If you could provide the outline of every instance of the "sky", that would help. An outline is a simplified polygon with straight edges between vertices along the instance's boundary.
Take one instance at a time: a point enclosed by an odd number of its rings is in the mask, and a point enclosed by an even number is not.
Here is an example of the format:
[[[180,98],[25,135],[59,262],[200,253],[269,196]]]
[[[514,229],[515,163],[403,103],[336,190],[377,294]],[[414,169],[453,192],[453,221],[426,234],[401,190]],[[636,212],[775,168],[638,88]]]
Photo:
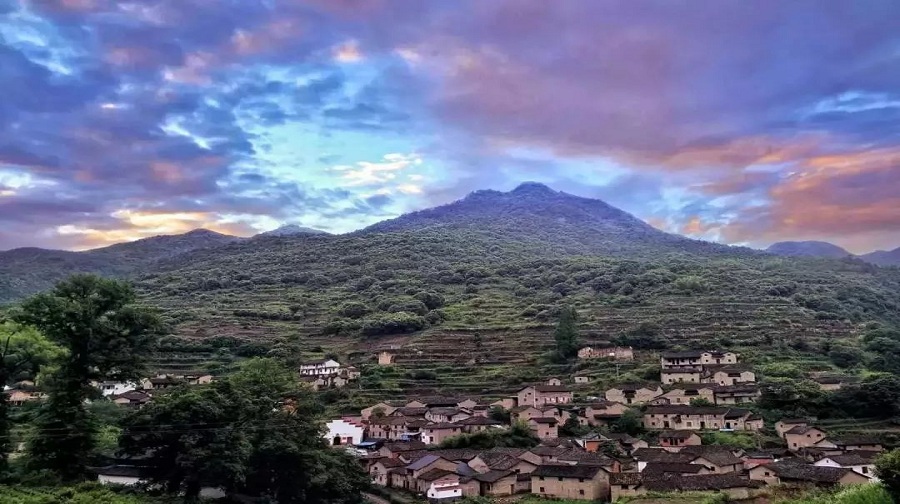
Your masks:
[[[558,190],[605,200],[665,230],[714,241],[762,247],[779,240],[828,240],[857,253],[900,247],[900,4],[893,0],[755,0],[751,2],[674,0],[459,0],[0,0],[0,250],[31,245],[76,250],[199,228],[246,236],[291,222],[340,234],[415,210],[454,201],[477,189],[510,190],[524,181],[543,182]]]

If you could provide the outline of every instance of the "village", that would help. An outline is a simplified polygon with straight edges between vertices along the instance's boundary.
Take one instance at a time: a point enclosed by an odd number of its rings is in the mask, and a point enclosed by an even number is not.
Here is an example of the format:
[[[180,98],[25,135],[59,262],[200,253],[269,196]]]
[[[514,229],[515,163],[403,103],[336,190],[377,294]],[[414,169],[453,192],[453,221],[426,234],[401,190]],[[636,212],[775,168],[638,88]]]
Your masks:
[[[624,496],[637,496],[652,492],[722,492],[735,499],[755,497],[769,485],[785,484],[806,487],[830,487],[874,481],[874,457],[884,449],[878,440],[833,436],[809,419],[782,419],[770,426],[750,408],[760,395],[755,374],[736,353],[725,351],[679,351],[659,354],[660,382],[624,383],[609,387],[601,395],[577,399],[572,389],[589,381],[582,375],[523,385],[515,394],[488,401],[475,397],[421,397],[399,401],[380,401],[357,412],[327,421],[324,436],[328,445],[351,452],[369,474],[374,485],[424,496],[432,503],[449,502],[472,496],[499,497],[531,494],[546,498],[613,501]],[[216,378],[202,373],[158,374],[135,382],[94,382],[98,394],[125,408],[140,408],[173,386],[208,384]],[[331,358],[302,364],[298,369],[299,379],[313,390],[345,387],[359,379],[361,371]],[[540,441],[537,447],[444,448],[440,445],[461,435],[505,432],[523,427]],[[754,435],[772,431],[780,440],[780,446],[750,449],[702,442],[705,432]],[[140,480],[128,466],[114,465],[97,470],[99,482],[132,485]],[[16,406],[44,398],[32,382],[21,382],[6,390],[11,405]],[[631,348],[586,348],[578,352],[581,359],[633,360]],[[641,436],[615,431],[622,417],[634,414]],[[380,365],[392,365],[391,353],[381,352],[376,359]],[[575,425],[586,434],[565,436],[566,427]],[[841,386],[839,381],[822,380],[823,390]]]
[[[602,397],[576,402],[572,389],[579,377],[549,379],[543,383],[523,385],[516,394],[486,403],[474,398],[423,397],[405,401],[383,401],[360,410],[359,414],[329,420],[325,436],[330,444],[352,451],[365,467],[375,485],[424,496],[432,503],[449,502],[472,496],[501,497],[529,494],[545,498],[607,501],[654,492],[722,492],[734,499],[751,498],[764,492],[767,486],[831,487],[866,483],[874,480],[874,458],[884,449],[878,440],[832,436],[809,419],[783,419],[769,426],[748,408],[759,396],[755,375],[733,352],[721,351],[664,352],[660,358],[660,383],[624,384],[609,388]],[[525,448],[442,448],[442,444],[457,437],[487,432],[499,433],[524,426],[540,441],[537,446]],[[778,447],[747,449],[702,442],[705,432],[757,435],[773,431],[781,441]],[[630,359],[630,349],[581,349],[580,358]],[[639,411],[640,437],[615,431],[614,426],[629,411]],[[568,423],[590,428],[586,435],[566,436],[560,433]]]

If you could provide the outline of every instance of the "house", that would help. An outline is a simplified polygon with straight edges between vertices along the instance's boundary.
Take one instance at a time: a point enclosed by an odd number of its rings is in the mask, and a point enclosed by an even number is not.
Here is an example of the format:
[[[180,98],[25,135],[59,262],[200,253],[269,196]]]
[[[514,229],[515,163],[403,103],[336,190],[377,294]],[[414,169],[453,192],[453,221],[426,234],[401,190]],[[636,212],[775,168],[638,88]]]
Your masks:
[[[586,384],[590,383],[591,379],[589,376],[581,375],[576,375],[574,378],[574,382],[577,384]]]
[[[632,457],[636,460],[638,472],[642,472],[650,463],[668,463],[689,464],[693,462],[698,456],[686,453],[674,452],[661,448],[639,448],[632,453]]]
[[[672,385],[672,389],[653,399],[650,404],[688,404],[695,399],[703,399],[711,403],[715,403],[714,387],[709,385],[701,384],[680,383]]]
[[[152,398],[151,395],[144,391],[140,390],[133,390],[118,395],[110,396],[110,400],[116,404],[123,406],[126,406],[134,408],[139,408],[150,402]]]
[[[646,477],[670,474],[684,475],[682,476],[701,474],[712,474],[713,471],[701,464],[685,463],[677,463],[649,462],[640,473]]]
[[[814,427],[800,425],[796,425],[789,430],[785,431],[783,436],[789,450],[795,451],[804,448],[813,446],[817,443],[825,439],[826,435],[824,431]]]
[[[836,375],[820,375],[818,376],[813,376],[811,380],[818,384],[821,390],[826,391],[833,391],[840,390],[844,385],[858,383],[859,379],[856,377]]]
[[[516,493],[518,485],[518,474],[511,470],[492,470],[484,473],[478,473],[469,477],[472,480],[478,482],[479,491],[478,495],[485,496],[508,496]]]
[[[762,452],[751,452],[745,454],[742,458],[744,465],[744,469],[748,470],[760,465],[769,464],[775,462],[775,457],[772,453]]]
[[[787,483],[804,484],[816,486],[830,487],[840,485],[860,484],[869,482],[869,478],[850,469],[844,468],[813,466],[813,465],[786,460],[769,464],[761,465],[749,470],[749,475],[751,479],[763,481],[769,485]]]
[[[517,393],[517,404],[520,406],[543,406],[549,404],[567,404],[572,402],[572,391],[567,387],[560,385],[536,385],[522,388]]]
[[[468,398],[457,402],[456,406],[461,409],[472,410],[480,406],[478,402],[470,398]],[[483,409],[487,409],[486,405]]]
[[[701,465],[708,469],[711,473],[721,474],[742,472],[744,464],[743,460],[736,456],[730,448],[721,446],[709,446],[693,445],[682,448],[679,454],[683,454],[695,456],[691,463]]]
[[[473,416],[457,422],[457,425],[460,426],[465,433],[475,433],[491,429],[504,428],[503,424],[496,420],[490,418],[479,416]]]
[[[735,364],[739,361],[737,354],[731,352],[713,351],[692,351],[670,352],[662,353],[660,361],[662,369],[685,366],[700,366],[730,364]]]
[[[522,449],[496,449],[484,451],[468,462],[468,466],[478,473],[486,473],[492,471],[512,471],[518,474],[526,474],[530,473],[537,467],[540,460],[527,460],[521,457],[527,452]]]
[[[332,445],[356,445],[362,442],[365,437],[366,429],[361,417],[342,417],[344,418],[329,420],[325,425],[326,431],[323,437]]]
[[[436,408],[425,409],[424,414],[424,419],[434,422],[457,422],[463,420],[472,416],[470,410],[467,410],[456,407],[438,407]]]
[[[398,458],[383,457],[376,460],[369,468],[369,473],[374,484],[385,487],[390,486],[391,482],[389,471],[393,469],[403,468],[406,464]]]
[[[458,398],[441,396],[432,396],[430,397],[421,397],[408,402],[406,405],[407,407],[426,408],[444,408],[457,407],[460,401]]]
[[[95,386],[100,390],[101,394],[105,397],[122,394],[133,390],[137,390],[142,387],[140,383],[130,382],[104,381],[95,384]]]
[[[183,376],[183,380],[190,385],[205,385],[211,383],[214,379],[213,375],[207,374],[189,374]]]
[[[378,365],[382,366],[386,366],[394,364],[396,355],[392,352],[386,350],[378,353],[377,356],[377,361]]]
[[[874,452],[859,450],[853,450],[840,455],[833,455],[825,457],[815,462],[813,465],[821,467],[834,467],[850,469],[869,478],[874,478],[874,459],[879,452]]]
[[[415,491],[421,493],[425,493],[433,480],[427,482],[419,479],[424,474],[426,478],[433,477],[437,479],[450,473],[454,473],[457,467],[456,463],[434,454],[426,454],[418,458],[403,468],[395,468],[388,471],[391,477],[391,487]],[[428,473],[435,470],[441,470],[445,472],[435,476],[435,472]]]
[[[162,390],[186,383],[183,380],[174,376],[164,374],[149,379],[146,383],[150,386],[145,385],[145,388],[156,390]]]
[[[796,426],[801,426],[805,427],[808,426],[808,421],[805,419],[782,419],[775,423],[775,430],[778,436],[784,439],[784,433]]]
[[[743,383],[751,383],[755,382],[755,373],[748,368],[743,366],[733,365],[734,366],[706,367],[702,381],[706,383],[714,383],[720,386],[731,386]]]
[[[554,377],[550,377],[545,383],[545,385],[554,386],[560,386],[562,385],[562,381],[558,378]]]
[[[611,497],[613,501],[623,496],[638,496],[650,492],[710,492],[723,493],[730,499],[748,499],[757,494],[762,484],[739,474],[704,474],[692,475],[670,474],[646,476],[642,473],[621,473],[611,475]]]
[[[647,492],[642,485],[643,481],[642,474],[637,472],[621,472],[619,473],[613,473],[609,475],[610,481],[610,498],[611,502],[615,502],[624,497],[631,497],[641,495]]]
[[[339,373],[341,369],[341,364],[333,359],[327,359],[325,360],[308,362],[300,365],[299,371],[301,376],[326,376],[335,375]]]
[[[385,443],[379,450],[379,455],[383,457],[394,458],[398,458],[401,454],[409,452],[426,450],[428,446],[424,443],[419,441],[412,441],[408,442],[393,442]]]
[[[560,421],[558,418],[552,417],[540,417],[529,419],[527,423],[529,427],[539,439],[549,439],[558,438],[558,428]]]
[[[684,446],[701,445],[703,440],[694,432],[689,430],[668,430],[660,433],[658,438],[660,446],[668,448],[680,448]]]
[[[616,360],[633,360],[634,356],[633,347],[591,347],[590,346],[581,348],[576,355],[580,359],[589,359],[606,358]]]
[[[645,441],[641,439],[635,438],[627,434],[621,433],[611,433],[603,435],[604,437],[617,443],[621,451],[627,454],[633,454],[637,449],[648,448],[649,444]]]
[[[28,402],[40,400],[41,394],[34,392],[16,389],[12,389],[2,392],[7,395],[7,401],[9,405],[15,407],[22,406]]]
[[[859,450],[879,452],[883,451],[883,446],[879,440],[868,436],[842,436],[838,437],[830,437],[822,440],[814,445],[818,448],[830,448],[842,451],[842,452]]]
[[[367,421],[374,416],[387,416],[393,413],[398,407],[385,402],[381,402],[367,408],[362,409],[361,414],[362,418]]]
[[[512,420],[526,422],[533,418],[539,418],[548,417],[561,418],[561,416],[558,408],[551,406],[543,406],[539,407],[529,406],[520,406],[510,410],[510,415]]]
[[[646,409],[643,416],[643,426],[648,429],[702,430],[707,429],[726,429],[758,431],[764,426],[761,418],[744,409],[719,407],[703,407],[670,405],[668,406],[651,406]]]
[[[684,383],[700,383],[703,375],[703,368],[700,366],[671,366],[673,367],[664,368],[661,373],[661,380],[663,384]]]
[[[624,384],[619,386],[613,387],[605,392],[605,396],[608,401],[624,404],[644,404],[663,394],[662,388],[658,385]]]
[[[589,426],[602,426],[619,419],[623,415],[627,408],[624,404],[607,401],[589,403],[584,410],[584,415]]]
[[[424,426],[422,439],[426,444],[436,445],[441,443],[448,438],[459,435],[463,433],[463,427],[454,423],[444,422],[440,422],[438,423],[430,423]]]
[[[592,500],[606,500],[609,495],[609,481],[610,474],[600,466],[592,465],[541,465],[531,475],[531,493],[546,498]]]
[[[714,389],[714,398],[713,402],[717,405],[737,405],[751,403],[755,402],[761,394],[758,386],[747,384],[740,384],[729,386],[719,386]]]
[[[460,476],[452,473],[448,473],[432,480],[425,493],[427,499],[430,504],[447,503],[455,502],[463,498],[462,488],[460,484]]]
[[[123,465],[111,465],[105,467],[93,469],[97,476],[97,480],[100,484],[107,485],[133,486],[145,481],[145,469],[137,466]],[[202,487],[199,492],[199,496],[204,499],[220,499],[226,497],[225,492],[219,488],[209,487]]]

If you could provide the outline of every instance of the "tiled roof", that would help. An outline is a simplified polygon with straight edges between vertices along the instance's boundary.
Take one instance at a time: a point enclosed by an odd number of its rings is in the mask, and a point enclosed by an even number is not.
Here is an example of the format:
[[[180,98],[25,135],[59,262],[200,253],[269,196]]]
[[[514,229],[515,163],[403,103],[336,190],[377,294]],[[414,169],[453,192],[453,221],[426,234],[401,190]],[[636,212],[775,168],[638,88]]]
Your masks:
[[[660,405],[658,406],[651,406],[646,409],[645,414],[694,415],[725,415],[729,410],[723,407],[705,406],[675,405]]]
[[[412,441],[408,442],[402,442],[386,443],[383,447],[394,453],[403,452],[422,450],[426,449],[427,445],[425,443],[418,441]]]
[[[696,358],[700,358],[703,352],[699,351],[690,350],[688,351],[666,352],[661,355],[665,359],[677,359]]]
[[[639,448],[633,453],[633,457],[637,460],[643,462],[683,463],[689,463],[696,459],[698,455],[678,452],[670,452],[660,448]]]
[[[430,423],[424,426],[425,429],[435,430],[440,429],[460,429],[460,425],[454,423],[448,422],[440,422],[436,423]]]
[[[445,449],[433,450],[432,453],[440,456],[448,460],[455,461],[460,461],[467,462],[473,459],[479,455],[479,450],[463,448],[464,449]]]
[[[610,474],[610,485],[640,485],[642,482],[642,474],[637,472],[621,472]]]
[[[552,417],[539,417],[537,418],[532,418],[528,421],[543,424],[551,424],[549,425],[560,423],[559,419]]]
[[[479,481],[483,482],[492,483],[511,475],[514,475],[515,473],[509,470],[492,470],[485,473],[477,474],[474,475],[473,478]]]
[[[832,436],[827,439],[837,446],[870,445],[880,445],[881,443],[876,437],[859,435],[854,436]]]
[[[437,469],[432,469],[418,476],[416,479],[423,481],[434,481],[443,477],[450,475],[454,475],[455,473],[450,471],[444,470],[435,468]]]
[[[477,416],[473,416],[462,420],[456,423],[459,425],[475,426],[482,425],[480,426],[502,425],[502,423],[496,420],[489,418]]]
[[[650,491],[703,491],[745,487],[750,488],[762,486],[763,482],[752,481],[747,477],[737,473],[727,473],[725,474],[713,474],[685,476],[670,474],[666,474],[659,478],[644,478],[644,486]]]
[[[818,467],[813,465],[782,461],[764,465],[765,468],[769,469],[782,479],[800,481],[805,481],[819,483],[836,483],[852,470],[844,468]]]
[[[554,385],[538,385],[533,387],[537,391],[543,393],[571,393],[571,389],[569,387],[561,385],[558,386]]]
[[[429,454],[431,455],[426,455],[416,460],[408,465],[407,469],[414,471],[421,469],[441,459],[441,457],[437,455]]]
[[[798,435],[802,435],[814,430],[825,433],[822,430],[815,427],[803,425],[796,425],[790,429],[785,432],[785,434]]]
[[[590,479],[596,476],[599,471],[603,470],[600,466],[576,465],[543,465],[538,467],[531,473],[533,477],[551,477],[574,478],[581,478]]]
[[[508,470],[519,464],[522,460],[516,456],[504,453],[500,453],[487,451],[482,453],[478,457],[492,470]]]
[[[645,474],[661,474],[665,473],[686,474],[696,474],[705,469],[701,464],[680,463],[651,462],[647,464],[642,472]]]
[[[843,454],[826,457],[843,467],[871,464],[878,452],[854,450]]]

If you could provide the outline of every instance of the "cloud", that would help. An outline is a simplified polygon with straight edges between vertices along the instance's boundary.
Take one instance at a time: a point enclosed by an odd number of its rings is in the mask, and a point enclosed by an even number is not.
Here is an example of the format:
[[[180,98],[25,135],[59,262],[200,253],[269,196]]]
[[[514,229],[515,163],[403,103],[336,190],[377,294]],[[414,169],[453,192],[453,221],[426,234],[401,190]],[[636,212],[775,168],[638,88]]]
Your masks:
[[[162,212],[173,215],[204,215],[184,222],[226,226],[229,215],[245,215],[243,223],[298,220],[341,231],[403,211],[446,202],[481,188],[509,189],[523,180],[539,180],[582,195],[602,198],[669,229],[738,243],[812,237],[835,239],[862,248],[896,238],[900,80],[897,47],[900,22],[894,1],[873,0],[860,5],[835,0],[787,2],[772,0],[729,4],[574,0],[549,5],[541,0],[422,2],[411,0],[291,0],[280,2],[219,2],[212,0],[19,0],[0,7],[0,169],[27,175],[45,185],[14,187],[0,177],[0,219],[9,229],[39,226],[38,243],[80,247],[85,233],[60,234],[57,229],[109,231],[110,240],[139,235],[153,224],[123,221],[121,212]],[[21,242],[4,232],[0,249]]]

